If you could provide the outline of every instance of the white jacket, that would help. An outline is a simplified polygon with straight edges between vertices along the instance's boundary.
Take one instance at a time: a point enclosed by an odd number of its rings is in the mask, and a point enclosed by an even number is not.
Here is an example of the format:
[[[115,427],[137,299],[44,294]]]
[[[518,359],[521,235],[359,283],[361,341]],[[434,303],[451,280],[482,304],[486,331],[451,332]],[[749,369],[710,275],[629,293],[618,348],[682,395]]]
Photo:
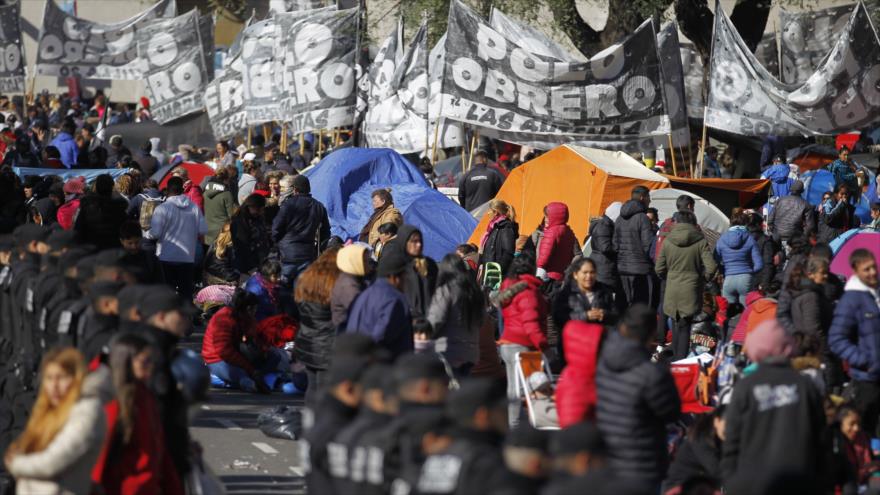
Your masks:
[[[44,451],[34,453],[14,456],[7,467],[16,480],[16,493],[20,495],[87,495],[91,488],[91,473],[102,448],[107,429],[105,415],[101,399],[97,395],[97,383],[87,377],[83,391],[83,395],[72,408],[68,420]]]
[[[204,216],[197,205],[184,195],[176,195],[168,198],[161,204],[156,207],[151,218],[150,230],[145,233],[146,238],[157,241],[157,256],[161,262],[194,263],[196,255],[196,248],[198,237],[207,234],[207,226]]]

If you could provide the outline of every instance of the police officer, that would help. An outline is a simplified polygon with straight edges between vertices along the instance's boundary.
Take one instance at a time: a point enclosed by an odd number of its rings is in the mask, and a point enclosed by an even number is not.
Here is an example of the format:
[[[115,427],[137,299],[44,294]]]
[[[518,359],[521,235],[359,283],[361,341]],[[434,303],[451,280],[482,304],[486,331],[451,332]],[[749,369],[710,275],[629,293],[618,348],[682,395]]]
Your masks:
[[[641,488],[616,475],[606,464],[607,447],[597,427],[591,422],[583,422],[571,426],[555,433],[551,439],[550,448],[551,457],[554,461],[554,476],[542,495],[578,495],[584,493],[600,495],[635,495],[644,492]]]
[[[366,476],[356,491],[363,494],[383,494],[392,492],[392,485],[401,483],[409,477],[417,479],[417,475],[408,476],[404,473],[419,472],[423,458],[420,442],[412,430],[419,420],[427,414],[444,412],[444,402],[447,396],[449,379],[442,362],[435,356],[427,354],[408,354],[399,358],[394,366],[393,374],[399,406],[398,416],[385,427],[366,432],[356,444],[356,448],[364,448],[368,455]],[[398,486],[393,491],[404,493],[409,489]]]
[[[485,150],[479,149],[474,154],[474,162],[472,168],[460,178],[458,196],[460,205],[467,211],[472,211],[495,197],[503,184],[505,177],[497,170],[488,166],[488,156]]]
[[[360,383],[363,391],[360,410],[356,418],[346,427],[342,429],[328,445],[328,464],[336,493],[354,493],[358,491],[357,486],[365,480],[367,464],[367,452],[365,447],[354,447],[364,433],[381,428],[391,422],[398,408],[390,366],[383,363],[375,363],[366,371]]]
[[[446,404],[446,413],[453,422],[452,442],[448,448],[427,458],[424,463],[415,489],[418,494],[464,494],[469,493],[482,494],[489,493],[501,484],[504,474],[504,463],[501,453],[502,440],[507,429],[507,404],[506,385],[502,381],[486,378],[476,378],[464,381],[459,389],[452,392]]]
[[[300,444],[300,460],[306,470],[305,479],[308,493],[327,494],[335,493],[328,457],[328,445],[335,435],[354,420],[361,402],[362,388],[359,380],[371,362],[365,357],[351,357],[347,359],[335,359],[329,370],[326,388],[318,402],[314,412],[314,423],[307,426],[304,436]]]
[[[539,493],[546,481],[549,470],[549,456],[548,451],[549,435],[547,431],[539,430],[526,423],[521,423],[507,435],[503,449],[503,455],[506,468],[500,486],[495,489],[495,493],[507,495],[526,495]]]

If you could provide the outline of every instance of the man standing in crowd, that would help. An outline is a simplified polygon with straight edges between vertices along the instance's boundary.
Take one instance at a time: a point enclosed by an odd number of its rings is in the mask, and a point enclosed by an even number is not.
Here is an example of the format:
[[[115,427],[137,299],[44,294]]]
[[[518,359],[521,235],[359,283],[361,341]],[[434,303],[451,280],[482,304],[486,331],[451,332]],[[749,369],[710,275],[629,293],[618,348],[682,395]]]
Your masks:
[[[278,245],[282,262],[282,275],[287,286],[291,286],[298,274],[317,258],[318,254],[330,238],[330,223],[326,209],[320,202],[312,197],[309,179],[301,174],[293,177],[292,194],[283,201],[272,225],[272,238]]]
[[[171,177],[166,185],[166,200],[156,207],[152,215],[150,228],[145,234],[146,238],[157,241],[157,253],[166,283],[177,290],[182,297],[191,298],[194,288],[194,274],[197,244],[200,238],[208,232],[205,220],[198,207],[183,194],[183,179],[179,177]]]
[[[849,261],[854,274],[845,285],[845,292],[835,308],[834,316],[828,338],[828,343],[833,353],[849,364],[849,374],[853,377],[852,385],[855,404],[862,418],[862,430],[872,437],[877,435],[878,417],[880,413],[880,343],[877,338],[880,334],[880,283],[878,279],[877,263],[873,254],[865,249],[858,249],[850,255]]]
[[[488,156],[484,150],[477,150],[474,154],[474,163],[472,168],[460,178],[458,195],[459,203],[465,210],[471,211],[491,200],[495,197],[503,184],[504,178],[500,172],[493,168],[488,166]]]
[[[773,237],[774,241],[787,244],[794,236],[811,236],[816,230],[815,208],[801,197],[804,190],[803,181],[797,180],[791,184],[789,195],[779,198],[768,218],[768,230]]]
[[[652,362],[649,349],[656,326],[656,312],[645,305],[637,304],[627,311],[617,333],[610,333],[603,344],[596,373],[597,405],[597,425],[609,447],[609,464],[618,474],[639,484],[645,493],[657,493],[666,472],[668,461],[665,425],[679,418],[681,402],[673,379],[666,365]]]
[[[650,249],[655,237],[651,223],[646,213],[650,203],[649,190],[643,186],[637,186],[632,189],[630,200],[623,204],[615,225],[613,241],[614,249],[617,253],[617,266],[628,307],[636,303],[652,305],[656,298],[653,275],[653,263],[650,257]]]

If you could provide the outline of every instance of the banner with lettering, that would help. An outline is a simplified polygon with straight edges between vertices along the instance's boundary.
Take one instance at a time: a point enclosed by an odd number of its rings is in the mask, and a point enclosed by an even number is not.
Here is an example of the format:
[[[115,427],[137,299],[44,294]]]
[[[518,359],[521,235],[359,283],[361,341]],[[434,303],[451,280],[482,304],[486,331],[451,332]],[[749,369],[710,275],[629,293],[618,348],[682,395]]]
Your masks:
[[[0,6],[0,93],[20,93],[25,91],[25,61],[20,22],[21,17],[20,12],[21,2],[16,2],[9,5]]]

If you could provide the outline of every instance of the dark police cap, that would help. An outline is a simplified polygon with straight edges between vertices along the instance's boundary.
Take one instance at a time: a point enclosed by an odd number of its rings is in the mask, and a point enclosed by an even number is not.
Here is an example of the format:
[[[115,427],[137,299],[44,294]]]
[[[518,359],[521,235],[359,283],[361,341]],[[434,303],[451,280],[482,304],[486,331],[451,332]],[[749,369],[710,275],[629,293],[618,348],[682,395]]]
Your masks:
[[[347,381],[354,382],[359,382],[370,364],[370,359],[363,357],[348,357],[344,359],[334,359],[328,371],[328,376],[327,383],[331,386],[337,385]]]
[[[555,432],[550,443],[550,452],[554,455],[567,455],[585,452],[596,454],[604,453],[606,450],[606,445],[602,436],[598,429],[593,422],[585,421],[568,427],[562,430]]]
[[[91,300],[94,301],[102,297],[114,297],[118,298],[119,293],[125,286],[125,284],[121,282],[107,281],[97,281],[89,285],[88,290]]]
[[[47,228],[40,225],[28,223],[18,227],[12,232],[17,245],[21,248],[25,248],[32,242],[45,242],[50,234],[50,230]]]
[[[334,358],[356,357],[363,356],[368,356],[373,354],[377,351],[378,347],[375,341],[367,335],[354,333],[345,333],[336,337],[333,348],[333,354]]]
[[[127,314],[130,309],[134,307],[139,307],[143,293],[144,285],[127,285],[119,291],[118,298],[119,314],[123,315]]]
[[[15,240],[11,234],[4,234],[0,236],[0,251],[12,251],[15,247]]]
[[[537,429],[527,423],[521,423],[508,433],[504,443],[508,446],[544,451],[547,451],[550,438],[549,432]]]
[[[384,391],[388,390],[388,383],[391,372],[391,366],[384,363],[374,363],[368,367],[361,379],[361,384],[364,390],[380,390]]]
[[[77,234],[72,230],[56,229],[51,232],[46,241],[49,246],[50,251],[57,252],[63,249],[72,247],[75,243]]]
[[[168,312],[177,310],[187,315],[194,314],[195,309],[191,302],[183,300],[173,289],[166,285],[156,284],[144,289],[141,296],[140,307],[140,312],[143,318],[149,318],[156,314],[163,312]]]
[[[445,368],[441,360],[435,355],[425,353],[409,354],[399,357],[394,366],[393,374],[395,381],[398,385],[402,385],[408,382],[423,379],[431,380],[448,381],[448,376]]]
[[[106,249],[99,252],[96,256],[95,265],[99,267],[120,267],[124,264],[122,263],[125,253],[123,249]]]
[[[505,405],[507,401],[506,386],[503,381],[490,378],[472,378],[463,381],[459,389],[451,392],[446,403],[446,412],[449,417],[455,420],[470,420],[479,409],[486,408],[493,408]]]

